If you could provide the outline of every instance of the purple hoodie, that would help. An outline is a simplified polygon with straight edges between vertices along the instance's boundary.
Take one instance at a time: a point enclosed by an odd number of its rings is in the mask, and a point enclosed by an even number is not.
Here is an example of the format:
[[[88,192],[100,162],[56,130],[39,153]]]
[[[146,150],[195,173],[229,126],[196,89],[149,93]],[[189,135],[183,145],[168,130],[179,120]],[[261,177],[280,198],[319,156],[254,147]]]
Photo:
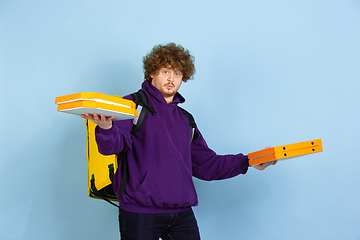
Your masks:
[[[165,213],[182,211],[198,204],[197,194],[193,183],[192,176],[205,180],[217,180],[229,178],[246,173],[249,165],[247,156],[242,154],[232,155],[218,155],[208,147],[198,128],[195,129],[200,136],[191,141],[191,131],[188,120],[177,105],[186,101],[178,92],[175,96],[172,103],[167,104],[160,91],[147,81],[143,81],[141,90],[147,95],[149,105],[158,112],[154,115],[149,112],[147,118],[139,132],[131,137],[132,120],[126,120],[114,121],[112,128],[105,130],[98,127],[95,130],[99,152],[105,155],[118,154],[125,151],[125,156],[128,160],[129,174],[129,181],[126,188],[126,195],[119,194],[122,177],[122,163],[116,173],[113,184],[114,191],[119,199],[120,207],[126,211],[142,213]],[[123,98],[131,99],[130,95]]]

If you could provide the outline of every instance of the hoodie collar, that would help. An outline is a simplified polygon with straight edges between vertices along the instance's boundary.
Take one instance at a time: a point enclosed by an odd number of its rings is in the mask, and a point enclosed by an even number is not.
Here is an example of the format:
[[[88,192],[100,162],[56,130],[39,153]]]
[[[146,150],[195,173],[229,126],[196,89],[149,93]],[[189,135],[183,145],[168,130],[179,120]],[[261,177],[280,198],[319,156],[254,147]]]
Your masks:
[[[166,103],[166,101],[162,94],[161,94],[160,90],[153,86],[149,81],[145,80],[142,84],[142,88],[147,92],[154,98],[158,101],[164,103]],[[185,99],[178,91],[174,96],[172,103],[184,103],[185,101]]]

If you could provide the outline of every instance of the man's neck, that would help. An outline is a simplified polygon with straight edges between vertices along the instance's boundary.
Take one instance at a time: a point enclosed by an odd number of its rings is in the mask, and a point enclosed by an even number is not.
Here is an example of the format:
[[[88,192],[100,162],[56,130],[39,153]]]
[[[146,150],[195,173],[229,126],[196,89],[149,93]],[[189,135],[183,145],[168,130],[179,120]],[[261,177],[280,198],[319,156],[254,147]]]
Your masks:
[[[168,102],[168,103],[173,101],[174,96],[169,97],[165,97],[164,95],[164,100],[165,98],[166,102]]]

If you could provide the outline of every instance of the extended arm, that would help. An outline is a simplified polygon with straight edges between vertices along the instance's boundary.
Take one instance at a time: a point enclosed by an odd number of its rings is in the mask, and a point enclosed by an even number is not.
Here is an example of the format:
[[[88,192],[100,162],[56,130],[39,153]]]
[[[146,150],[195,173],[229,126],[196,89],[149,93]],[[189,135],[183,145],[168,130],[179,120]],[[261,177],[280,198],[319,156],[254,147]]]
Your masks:
[[[206,143],[205,140],[198,129],[195,130],[200,134],[198,138],[193,140],[191,145],[191,149],[193,176],[203,180],[219,180],[234,177],[240,174],[244,174],[247,172],[249,165],[247,156],[242,154],[230,155],[219,155],[209,148]]]
[[[201,137],[193,140],[191,146],[192,159],[193,171],[193,176],[205,180],[217,180],[229,178],[236,176],[240,174],[244,174],[247,172],[249,165],[248,156],[240,153],[235,155],[219,155],[209,148],[206,143],[204,138],[200,133],[198,129],[196,129]],[[253,166],[256,170],[263,170],[271,165],[275,165],[277,161],[273,161]]]

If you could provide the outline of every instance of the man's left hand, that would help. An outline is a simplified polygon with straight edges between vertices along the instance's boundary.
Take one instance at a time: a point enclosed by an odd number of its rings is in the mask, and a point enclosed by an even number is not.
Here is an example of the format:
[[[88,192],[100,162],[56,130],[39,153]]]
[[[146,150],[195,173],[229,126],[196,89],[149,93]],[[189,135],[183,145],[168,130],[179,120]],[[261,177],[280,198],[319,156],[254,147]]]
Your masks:
[[[277,162],[277,160],[272,161],[263,163],[262,163],[254,166],[252,166],[258,170],[262,171],[263,170],[271,165],[275,165]]]

